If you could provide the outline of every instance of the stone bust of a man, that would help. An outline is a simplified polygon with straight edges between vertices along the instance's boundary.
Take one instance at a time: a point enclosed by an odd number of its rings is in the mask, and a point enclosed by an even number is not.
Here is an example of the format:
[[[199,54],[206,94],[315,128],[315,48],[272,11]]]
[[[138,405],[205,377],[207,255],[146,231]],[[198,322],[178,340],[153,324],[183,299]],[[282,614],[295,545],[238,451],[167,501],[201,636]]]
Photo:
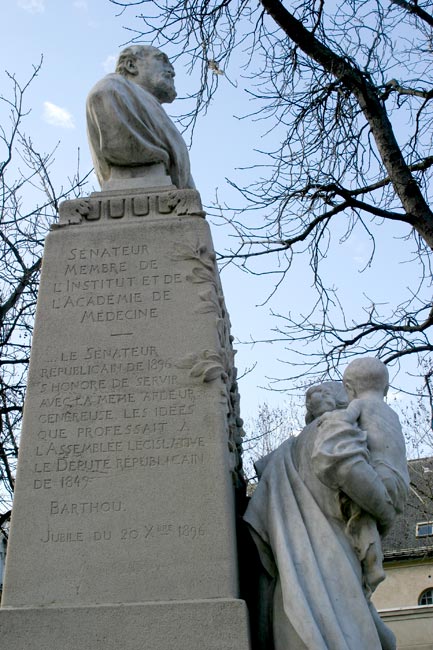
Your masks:
[[[188,151],[181,135],[161,104],[173,102],[176,96],[174,81],[175,72],[167,56],[155,47],[140,45],[125,48],[119,55],[115,73],[107,75],[92,88],[87,100],[87,117],[88,137],[96,174],[103,190],[150,186],[173,185],[180,189],[193,188]]]

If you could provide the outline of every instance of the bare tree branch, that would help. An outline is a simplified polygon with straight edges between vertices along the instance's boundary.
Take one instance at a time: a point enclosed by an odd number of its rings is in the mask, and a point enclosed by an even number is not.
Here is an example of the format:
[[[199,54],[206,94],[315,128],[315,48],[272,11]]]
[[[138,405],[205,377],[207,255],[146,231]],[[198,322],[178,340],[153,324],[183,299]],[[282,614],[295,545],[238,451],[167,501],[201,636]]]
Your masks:
[[[44,239],[51,225],[56,219],[58,202],[70,194],[77,196],[87,177],[80,178],[78,170],[67,189],[57,189],[52,180],[50,170],[54,155],[40,153],[32,141],[23,131],[23,123],[28,112],[24,105],[26,92],[39,73],[42,64],[37,64],[27,82],[21,85],[15,76],[7,73],[11,88],[8,96],[0,95],[0,155],[4,159],[0,164],[0,343],[1,349],[0,372],[0,530],[9,519],[14,486],[14,477],[18,453],[18,442],[22,416],[31,338],[41,264],[41,258]]]
[[[429,26],[433,27],[433,17],[424,10],[419,6],[417,0],[411,2],[404,0],[391,0],[392,4],[398,5],[403,8],[408,12],[416,16],[426,22]]]

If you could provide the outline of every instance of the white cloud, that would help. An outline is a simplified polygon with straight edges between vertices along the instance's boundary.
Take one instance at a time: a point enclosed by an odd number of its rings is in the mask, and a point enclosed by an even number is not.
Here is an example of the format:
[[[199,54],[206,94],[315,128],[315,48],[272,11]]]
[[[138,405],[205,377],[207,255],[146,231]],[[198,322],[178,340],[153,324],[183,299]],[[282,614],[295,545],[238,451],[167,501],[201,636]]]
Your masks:
[[[76,0],[73,2],[73,6],[78,9],[87,11],[88,9],[88,5],[87,0]]]
[[[72,114],[66,110],[50,102],[46,101],[44,103],[43,119],[49,124],[63,128],[71,129],[75,127],[73,120]]]
[[[107,74],[113,72],[114,72],[117,60],[117,57],[114,55],[109,55],[105,60],[102,65],[104,70]]]
[[[41,13],[45,11],[45,0],[17,0],[17,4],[19,8],[23,9],[32,13]]]

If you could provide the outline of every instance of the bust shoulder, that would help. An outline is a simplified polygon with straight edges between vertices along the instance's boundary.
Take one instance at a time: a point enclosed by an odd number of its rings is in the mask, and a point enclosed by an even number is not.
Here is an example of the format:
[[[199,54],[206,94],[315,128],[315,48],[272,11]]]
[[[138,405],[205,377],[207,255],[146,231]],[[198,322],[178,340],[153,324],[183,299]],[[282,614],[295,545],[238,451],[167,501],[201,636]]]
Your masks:
[[[98,81],[92,88],[89,93],[88,98],[92,98],[102,94],[117,92],[120,93],[132,93],[142,89],[136,84],[130,81],[123,75],[116,73],[110,73]]]

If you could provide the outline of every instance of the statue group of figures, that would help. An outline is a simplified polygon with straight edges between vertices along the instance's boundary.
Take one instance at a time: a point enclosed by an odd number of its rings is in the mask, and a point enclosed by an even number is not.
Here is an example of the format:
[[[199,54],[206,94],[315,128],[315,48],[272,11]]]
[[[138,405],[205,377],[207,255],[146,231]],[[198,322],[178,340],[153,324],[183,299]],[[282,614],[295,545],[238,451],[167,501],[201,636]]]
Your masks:
[[[396,650],[395,637],[381,620],[371,600],[372,593],[384,578],[381,536],[388,532],[397,514],[401,512],[407,498],[409,483],[404,439],[397,414],[383,401],[389,386],[386,365],[374,358],[360,358],[348,365],[342,382],[327,382],[311,387],[306,394],[306,426],[298,436],[288,439],[280,447],[257,463],[259,481],[244,517],[249,526],[265,570],[261,580],[260,597],[260,647],[284,650]]]
[[[383,578],[381,536],[387,532],[406,501],[409,483],[403,436],[397,415],[384,401],[388,386],[388,372],[378,359],[364,358],[352,362],[345,371],[343,382],[328,382],[309,388],[306,397],[306,426],[298,436],[291,438],[256,465],[260,480],[244,516],[256,544],[264,570],[260,593],[260,637],[263,650],[391,650],[395,648],[395,636],[382,622],[371,600],[371,594]],[[88,98],[87,113],[89,140],[97,175],[103,189],[109,189],[112,178],[138,178],[153,168],[178,189],[194,188],[187,149],[182,137],[160,104],[172,102],[176,95],[173,82],[174,70],[166,55],[151,46],[132,46],[121,52],[115,73],[108,75],[94,87]]]

